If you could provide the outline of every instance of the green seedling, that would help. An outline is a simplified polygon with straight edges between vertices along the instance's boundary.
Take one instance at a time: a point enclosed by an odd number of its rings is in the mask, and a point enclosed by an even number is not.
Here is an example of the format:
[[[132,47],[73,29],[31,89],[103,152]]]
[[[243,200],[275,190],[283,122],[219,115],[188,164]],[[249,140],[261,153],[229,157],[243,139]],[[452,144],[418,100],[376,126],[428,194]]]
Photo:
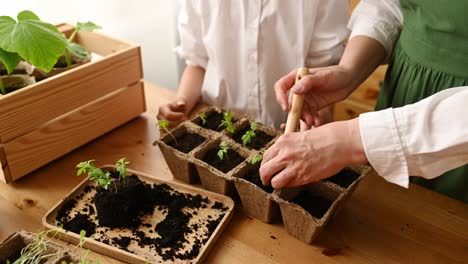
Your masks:
[[[253,165],[254,165],[259,162],[261,162],[263,158],[262,154],[257,154],[253,156],[250,163]]]
[[[250,130],[246,131],[246,133],[241,137],[244,146],[251,143],[252,139],[256,136],[255,132],[257,128],[258,124],[258,123],[254,121],[250,125]]]
[[[122,158],[118,160],[116,164],[116,170],[119,174],[119,181],[123,182],[123,186],[125,186],[125,179],[127,176],[127,169],[126,165],[130,164],[131,163],[124,158]]]
[[[48,244],[50,240],[46,239],[48,235],[52,233],[52,240],[59,234],[59,230],[47,230],[49,231],[44,231],[37,233],[35,237],[33,242],[27,245],[21,250],[20,257],[13,262],[13,264],[21,264],[25,263],[32,264],[40,264],[45,262],[49,258],[56,255],[62,253],[61,251],[49,254],[45,254],[48,249]],[[11,263],[8,259],[5,263]]]
[[[73,41],[76,36],[80,31],[83,32],[91,32],[95,30],[101,29],[101,27],[92,22],[89,21],[84,23],[80,22],[77,23],[73,32],[67,41],[67,46],[64,53],[67,66],[69,66],[72,64],[71,55],[73,54],[79,57],[80,58],[85,58],[89,55],[86,49]]]
[[[90,161],[81,162],[75,167],[78,168],[77,172],[77,176],[79,176],[83,174],[83,173],[87,173],[91,180],[94,180],[98,186],[102,186],[105,190],[108,190],[109,185],[111,184],[110,173],[111,172],[107,172],[105,173],[99,168],[95,167],[94,163],[94,160],[88,160]]]
[[[158,128],[163,131],[169,134],[174,140],[176,144],[177,146],[178,144],[178,143],[175,137],[170,131],[168,128],[169,126],[169,121],[167,120],[159,120],[158,123]]]
[[[233,123],[233,119],[232,112],[229,110],[228,110],[224,113],[224,117],[219,127],[226,127],[226,130],[231,133],[233,134],[235,131],[235,129]]]
[[[221,161],[222,159],[223,161],[224,157],[228,158],[227,154],[229,149],[228,145],[226,141],[221,141],[219,145],[219,152],[218,150],[217,155]]]
[[[101,260],[97,259],[93,261],[88,258],[88,257],[90,250],[86,250],[85,252],[77,264],[99,264]],[[73,248],[75,249],[80,248],[84,248],[83,247],[85,243],[86,232],[85,230],[81,230],[80,233],[80,239],[78,245]],[[72,262],[68,263],[65,261],[61,261],[61,263],[59,264],[73,264]]]
[[[202,125],[205,125],[207,123],[207,119],[206,119],[207,117],[205,113],[200,113],[196,115],[198,116],[196,117],[200,118]]]

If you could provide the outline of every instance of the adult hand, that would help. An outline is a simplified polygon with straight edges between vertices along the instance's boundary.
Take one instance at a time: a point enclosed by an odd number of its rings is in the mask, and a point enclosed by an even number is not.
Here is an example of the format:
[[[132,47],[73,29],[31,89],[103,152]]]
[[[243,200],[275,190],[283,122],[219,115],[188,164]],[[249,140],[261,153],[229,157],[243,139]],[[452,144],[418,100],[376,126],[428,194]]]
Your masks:
[[[160,120],[165,120],[169,121],[169,125],[172,127],[175,126],[184,121],[187,120],[186,110],[186,100],[182,98],[179,98],[165,105],[160,106],[158,111],[157,118]]]
[[[318,111],[324,108],[344,99],[358,86],[359,82],[354,78],[351,70],[341,65],[336,65],[328,67],[309,69],[310,74],[303,77],[295,83],[297,69],[290,72],[275,83],[275,92],[277,101],[280,105],[283,111],[289,111],[290,105],[288,98],[288,91],[290,90],[295,93],[304,95],[304,103],[301,118],[309,127],[313,125]]]
[[[282,135],[264,154],[260,169],[261,182],[265,185],[271,184],[274,189],[298,186],[323,179],[334,175],[346,166],[352,164],[366,164],[367,160],[361,140],[358,118],[352,120],[332,123],[313,129],[302,132],[290,133]]]

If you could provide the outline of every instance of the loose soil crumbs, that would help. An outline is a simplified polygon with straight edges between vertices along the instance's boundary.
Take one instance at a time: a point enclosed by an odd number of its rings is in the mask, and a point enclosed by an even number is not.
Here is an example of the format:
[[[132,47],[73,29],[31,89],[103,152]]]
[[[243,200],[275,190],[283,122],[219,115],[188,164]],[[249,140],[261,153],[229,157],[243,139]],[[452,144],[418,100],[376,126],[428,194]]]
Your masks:
[[[150,257],[153,263],[158,262],[172,262],[178,260],[189,260],[197,257],[204,245],[209,239],[229,209],[223,203],[210,201],[207,197],[180,192],[165,184],[149,184],[142,182],[135,176],[127,177],[133,184],[127,182],[125,186],[143,186],[137,199],[141,202],[140,211],[135,220],[126,226],[114,227],[108,227],[97,224],[101,222],[94,207],[94,200],[103,189],[87,186],[81,194],[66,202],[59,211],[56,220],[57,226],[62,225],[65,229],[79,234],[82,229],[86,230],[86,236],[92,236],[96,240],[141,256]],[[123,186],[116,184],[118,193]],[[112,217],[121,217],[114,214]],[[112,176],[116,176],[113,171]]]

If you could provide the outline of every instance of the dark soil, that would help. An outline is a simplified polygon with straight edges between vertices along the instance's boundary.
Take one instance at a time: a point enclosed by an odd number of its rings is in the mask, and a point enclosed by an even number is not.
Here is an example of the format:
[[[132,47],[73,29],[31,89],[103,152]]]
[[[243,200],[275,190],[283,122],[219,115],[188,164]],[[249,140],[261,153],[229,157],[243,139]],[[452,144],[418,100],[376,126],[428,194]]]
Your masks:
[[[325,214],[332,204],[333,202],[323,197],[319,196],[316,195],[304,190],[300,192],[298,196],[296,198],[292,200],[292,202],[297,204],[313,216],[318,219],[322,218],[324,214]]]
[[[256,129],[255,133],[255,137],[252,138],[251,142],[246,145],[246,146],[254,149],[259,150],[262,148],[271,141],[274,137],[274,136],[268,134],[262,131]],[[248,131],[250,130],[250,125],[239,131],[236,131],[232,138],[237,142],[240,144],[243,144],[242,140],[242,136]]]
[[[265,186],[261,181],[258,168],[257,169],[253,169],[249,171],[250,172],[246,174],[243,179],[244,179],[254,184],[262,189],[268,193],[271,193],[275,190],[270,186],[272,185]]]
[[[207,113],[206,122],[204,125],[200,119],[200,122],[197,124],[204,128],[219,132],[225,129],[225,127],[224,126],[220,126],[224,118],[224,111],[223,113],[219,113],[215,111]],[[232,123],[234,124],[237,120],[236,121],[233,117]]]
[[[357,173],[349,169],[344,169],[335,175],[325,180],[336,184],[344,188],[346,188],[359,178],[360,174]]]
[[[63,223],[63,229],[68,230],[78,234],[80,234],[81,229],[86,231],[86,236],[88,237],[95,233],[96,228],[96,224],[94,224],[90,219],[89,221],[88,215],[82,214],[77,214],[76,216],[69,221]]]
[[[176,138],[177,142],[177,143],[173,140],[167,143],[170,146],[184,153],[188,153],[195,148],[200,145],[205,141],[204,137],[198,134],[188,132]]]
[[[6,259],[0,259],[0,264],[4,264],[8,263],[7,261],[8,259],[9,263],[14,263],[21,255],[21,250],[24,248],[21,248],[14,251],[14,252],[9,255],[8,255]]]
[[[113,181],[117,184],[111,184],[109,190],[106,190],[102,188],[98,188],[95,198],[95,202],[100,226],[117,227],[128,227],[137,226],[140,224],[137,217],[148,199],[143,182],[141,182],[135,174],[126,178],[125,181]]]
[[[223,172],[223,173],[227,173],[238,165],[245,159],[236,152],[230,149],[228,150],[227,155],[226,154],[222,161],[217,155],[219,149],[215,148],[207,151],[206,155],[203,157],[203,161],[204,161],[210,165]]]
[[[132,253],[127,247],[133,242],[141,246],[148,246],[157,252],[164,260],[187,259],[192,259],[198,255],[203,244],[208,240],[228,209],[222,203],[216,202],[210,206],[222,213],[215,219],[209,216],[207,220],[198,224],[189,224],[190,220],[197,212],[207,208],[211,203],[209,199],[200,195],[192,195],[175,191],[169,186],[165,184],[156,184],[152,185],[141,182],[136,175],[128,177],[125,188],[117,184],[118,193],[132,193],[131,199],[136,198],[140,204],[133,205],[140,208],[134,221],[122,220],[127,218],[121,214],[113,214],[114,220],[120,223],[127,223],[132,235],[109,239],[105,238],[97,238],[96,240],[122,249]],[[84,208],[87,213],[80,213],[72,219],[67,215],[77,204],[76,200],[69,200],[60,210],[56,220],[66,229],[78,233],[83,229],[86,229],[86,225],[78,225],[84,222],[75,220],[80,214],[79,219],[84,218],[90,222],[90,218],[96,214],[91,210],[92,206]],[[167,214],[164,219],[146,233],[137,229],[141,226],[151,228],[152,224],[142,223],[141,216],[148,214],[153,214],[154,210]],[[109,196],[115,199],[115,186],[108,191],[98,188],[94,199],[98,201],[102,196],[105,200]],[[204,224],[209,232],[199,232],[195,235],[196,240],[194,244],[186,250],[181,250],[187,247],[187,235],[200,229]],[[133,193],[126,188],[140,190],[137,194]],[[155,238],[147,235],[157,232],[159,236]],[[98,232],[103,235],[114,227]],[[87,230],[87,236],[94,234],[94,230]],[[116,177],[117,173],[111,172],[112,177]],[[117,211],[124,209],[118,208],[113,208]],[[103,223],[99,218],[100,227]],[[128,205],[124,206],[120,206],[127,209]],[[90,188],[83,191],[89,192]],[[192,209],[188,213],[186,209]],[[104,195],[105,191],[109,193]]]

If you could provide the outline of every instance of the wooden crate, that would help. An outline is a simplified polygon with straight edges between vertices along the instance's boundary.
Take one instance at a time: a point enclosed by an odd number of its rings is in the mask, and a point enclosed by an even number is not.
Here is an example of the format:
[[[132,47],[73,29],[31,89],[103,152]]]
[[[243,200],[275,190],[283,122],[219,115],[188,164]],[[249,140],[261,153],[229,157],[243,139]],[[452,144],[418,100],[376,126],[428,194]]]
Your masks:
[[[140,115],[146,109],[143,89],[141,55],[139,46],[121,41],[98,33],[80,32],[75,40],[90,51],[104,56],[100,59],[83,65],[6,95],[0,96],[0,180],[7,183],[17,179],[130,120]],[[73,28],[66,24],[62,24],[57,27],[67,35],[71,33]]]

